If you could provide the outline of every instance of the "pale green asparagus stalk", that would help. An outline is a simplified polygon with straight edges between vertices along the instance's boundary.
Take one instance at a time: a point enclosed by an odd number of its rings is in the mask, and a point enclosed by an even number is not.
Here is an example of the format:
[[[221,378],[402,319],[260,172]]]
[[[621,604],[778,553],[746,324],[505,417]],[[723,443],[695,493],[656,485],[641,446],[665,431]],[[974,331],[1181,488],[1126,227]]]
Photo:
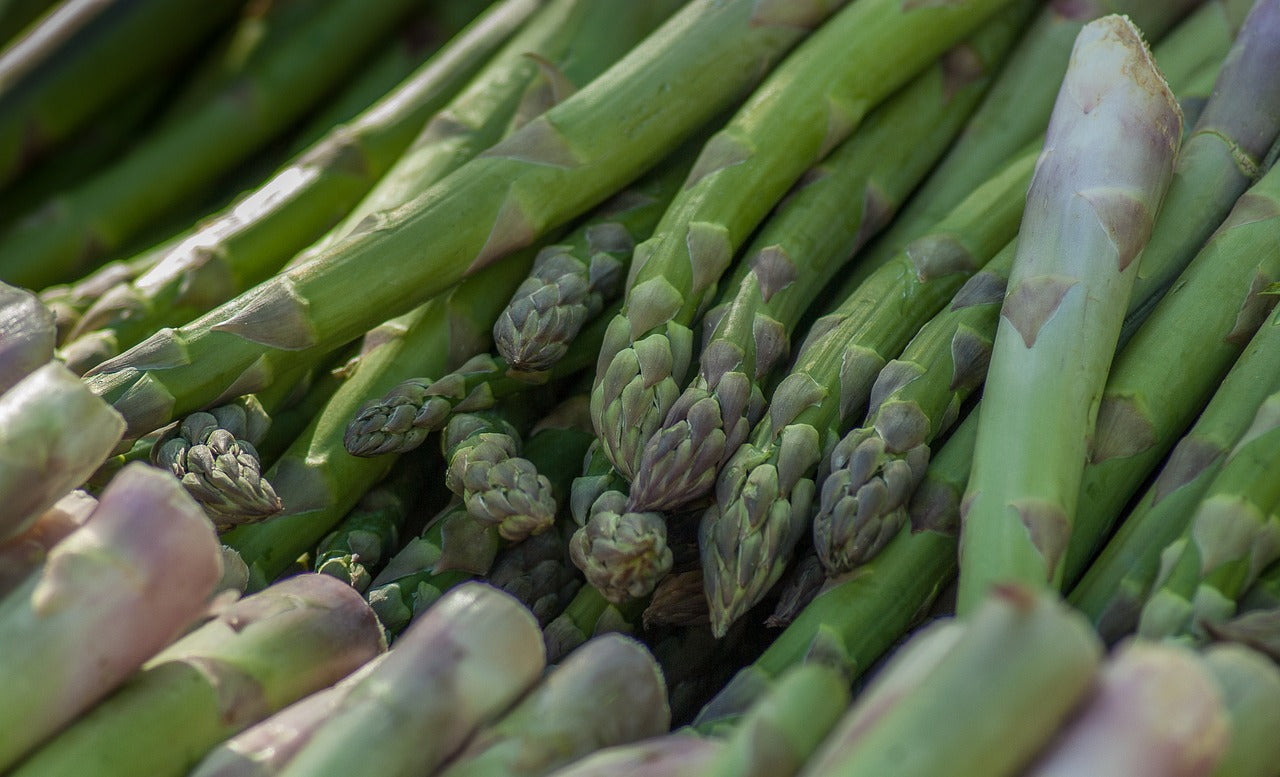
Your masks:
[[[211,620],[154,656],[118,691],[58,735],[10,773],[25,777],[78,775],[110,777],[138,774],[171,777],[186,775],[213,746],[302,697],[329,686],[386,649],[374,615],[355,591],[328,575],[299,575],[227,607]]]
[[[632,777],[701,777],[705,770],[723,750],[723,744],[715,740],[683,734],[669,734],[664,736],[652,738],[639,743],[606,749],[552,773],[551,777],[616,777],[623,774]]]
[[[633,510],[673,510],[709,494],[720,468],[745,439],[766,405],[762,386],[786,358],[794,329],[816,296],[825,289],[844,262],[884,224],[952,138],[986,89],[991,76],[1036,3],[1020,2],[948,52],[872,114],[857,131],[812,169],[760,230],[728,284],[733,297],[707,315],[708,340],[701,353],[697,375],[683,391],[644,448],[629,492]]]
[[[1096,688],[1075,718],[1024,775],[1028,777],[1210,777],[1229,748],[1231,720],[1214,676],[1206,661],[1187,648],[1134,641],[1119,648],[1103,666]]]
[[[70,490],[82,484],[111,453],[124,431],[123,421],[118,414],[86,388],[82,382],[58,362],[50,362],[20,380],[0,397],[0,496],[6,507],[0,514],[0,539],[6,539],[23,531],[44,511]]]
[[[1272,734],[1280,720],[1280,672],[1273,662],[1253,651],[1238,645],[1214,645],[1203,651],[1203,660],[1216,679],[1230,716],[1230,744],[1224,757],[1212,773],[1213,777],[1276,777],[1280,772],[1280,742]]]
[[[549,663],[558,663],[561,659],[593,637],[614,632],[628,634],[634,631],[643,604],[632,601],[618,607],[609,603],[597,589],[587,584],[580,589],[562,613],[543,629],[543,639]]]
[[[232,390],[248,394],[270,381],[270,376],[315,350],[329,350],[393,315],[400,314],[600,203],[657,162],[744,92],[763,70],[841,3],[837,0],[815,0],[802,6],[757,3],[751,0],[694,0],[599,78],[396,211],[382,215],[313,260],[293,268],[178,330],[166,330],[96,369],[89,380],[94,390],[122,409],[133,436],[141,435]],[[641,106],[666,107],[662,121],[649,121]],[[159,353],[184,354],[174,361],[159,357]],[[258,324],[264,314],[273,324]]]
[[[0,669],[8,679],[6,695],[11,702],[0,709],[0,725],[6,733],[0,740],[0,769],[9,769],[27,752],[99,702],[147,660],[200,617],[221,573],[221,555],[212,527],[200,509],[171,478],[145,465],[135,464],[123,471],[104,492],[90,520],[53,547],[43,565],[0,601]]]
[[[628,637],[612,634],[592,639],[568,655],[519,704],[492,725],[480,730],[437,777],[539,777],[601,749],[630,743],[665,733],[671,727],[666,686],[658,665],[645,647]]]
[[[0,600],[43,564],[52,548],[86,522],[98,503],[96,498],[81,490],[70,492],[45,511],[23,532],[0,543]]]
[[[613,320],[600,353],[592,402],[593,422],[611,461],[628,480],[634,478],[643,447],[656,432],[683,387],[693,351],[693,321],[747,237],[802,174],[851,133],[871,109],[945,51],[982,24],[1008,0],[965,0],[938,5],[903,4],[892,0],[856,0],[812,35],[755,93],[728,124],[705,145],[685,187],[666,212],[652,237],[637,247],[629,275],[623,312]]]
[[[1137,271],[1138,262],[1171,179],[1182,130],[1181,112],[1135,27],[1114,15],[1086,25],[1079,35],[1029,191],[1017,249],[991,357],[972,473],[967,491],[958,606],[962,614],[977,604],[992,583],[1011,580],[1055,586],[1060,582],[1093,422]],[[1062,364],[1073,364],[1077,379],[1062,381]]]
[[[54,317],[50,311],[36,296],[25,290],[0,283],[0,332],[4,332],[0,344],[0,394],[11,388],[26,376],[52,359],[56,332]]]
[[[405,777],[434,772],[482,726],[495,718],[533,686],[546,665],[537,625],[530,613],[508,595],[482,584],[467,584],[446,595],[407,631],[377,668],[354,686],[327,720],[279,773],[281,777],[326,777],[330,775],[375,774],[384,777]]]

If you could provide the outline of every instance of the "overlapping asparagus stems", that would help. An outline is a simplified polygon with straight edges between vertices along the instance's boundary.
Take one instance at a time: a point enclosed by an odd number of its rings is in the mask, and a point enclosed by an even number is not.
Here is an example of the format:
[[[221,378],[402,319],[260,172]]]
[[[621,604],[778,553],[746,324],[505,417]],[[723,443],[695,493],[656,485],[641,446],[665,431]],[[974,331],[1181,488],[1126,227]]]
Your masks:
[[[543,629],[543,641],[546,648],[548,661],[554,663],[593,637],[612,632],[631,633],[643,607],[643,602],[633,600],[620,605],[610,604],[594,586],[586,585],[581,588],[560,614]]]
[[[105,490],[89,524],[75,529],[52,549],[43,565],[0,601],[0,621],[4,630],[0,669],[8,679],[10,704],[0,714],[5,735],[0,742],[0,768],[8,769],[39,743],[85,712],[200,616],[221,572],[221,555],[212,527],[199,508],[170,477],[140,463],[127,469]]]
[[[698,372],[644,446],[629,494],[633,510],[672,510],[695,501],[710,492],[720,467],[745,438],[766,404],[761,385],[787,356],[791,334],[807,308],[849,257],[881,228],[957,132],[986,89],[992,73],[1015,38],[1033,4],[1019,3],[947,53],[868,117],[858,130],[805,175],[798,187],[762,228],[729,281],[729,299],[706,315],[708,339],[699,358]]]
[[[684,734],[670,734],[653,738],[635,744],[605,749],[552,773],[552,777],[612,777],[623,774],[639,777],[699,777],[723,749],[723,744],[716,740]]]
[[[180,8],[161,0],[139,3],[117,2],[63,5],[20,42],[4,51],[0,66],[6,88],[0,102],[0,184],[9,182],[42,154],[58,144],[142,78],[180,58],[233,16],[240,4],[234,0],[217,0],[192,8]]]
[[[98,504],[97,499],[81,489],[68,493],[40,515],[26,530],[10,538],[0,542],[0,598],[4,597],[44,563],[52,548],[85,523]]]
[[[704,574],[714,630],[720,634],[768,591],[781,575],[797,542],[809,527],[809,512],[816,491],[815,476],[824,451],[834,444],[850,417],[862,414],[876,375],[964,282],[1014,236],[1022,212],[1021,194],[1032,174],[1033,156],[1018,160],[974,192],[941,223],[884,266],[829,314],[816,321],[790,370],[775,389],[767,413],[721,471],[716,484],[716,502],[703,514],[700,532]]]
[[[0,236],[0,276],[19,284],[38,288],[75,277],[135,236],[166,210],[192,195],[285,128],[350,71],[386,33],[407,16],[412,4],[406,0],[394,0],[371,7],[354,0],[334,0],[306,19],[305,23],[258,61],[255,66],[166,129],[151,136],[109,168],[49,202]]]
[[[637,246],[629,276],[623,312],[613,320],[601,349],[592,401],[593,422],[609,458],[627,480],[633,478],[644,446],[660,426],[683,387],[692,353],[692,323],[741,245],[791,185],[853,131],[867,113],[914,74],[975,29],[1005,3],[1000,0],[967,0],[942,6],[906,6],[886,0],[856,0],[813,34],[704,147],[687,183],[663,217],[652,238]]]
[[[95,390],[124,411],[132,435],[141,435],[232,390],[244,394],[260,388],[270,376],[317,349],[327,350],[356,336],[389,315],[400,314],[599,203],[656,162],[743,92],[763,68],[802,37],[807,27],[822,21],[838,2],[831,0],[800,9],[738,0],[726,3],[695,0],[596,80],[422,194],[413,203],[382,216],[316,258],[283,273],[180,329],[163,331],[96,369],[89,381]],[[656,102],[668,107],[661,122],[645,121],[642,106]],[[277,323],[265,328],[255,323],[264,314]],[[176,362],[157,357],[160,353],[181,353]]]
[[[126,775],[144,772],[148,775],[182,777],[213,746],[304,696],[333,684],[386,648],[374,616],[358,593],[335,579],[321,575],[299,575],[230,606],[208,622],[155,655],[114,694],[49,741],[11,773],[19,775]]]
[[[1140,258],[1171,179],[1182,130],[1180,109],[1132,24],[1121,17],[1105,17],[1084,27],[1077,39],[1031,186],[988,370],[972,472],[966,496],[958,608],[964,614],[981,601],[990,585],[1011,580],[1053,586],[1059,585],[1094,416],[1117,341]],[[1061,380],[1065,363],[1076,371],[1072,381]],[[1012,431],[1037,428],[1034,437]]]

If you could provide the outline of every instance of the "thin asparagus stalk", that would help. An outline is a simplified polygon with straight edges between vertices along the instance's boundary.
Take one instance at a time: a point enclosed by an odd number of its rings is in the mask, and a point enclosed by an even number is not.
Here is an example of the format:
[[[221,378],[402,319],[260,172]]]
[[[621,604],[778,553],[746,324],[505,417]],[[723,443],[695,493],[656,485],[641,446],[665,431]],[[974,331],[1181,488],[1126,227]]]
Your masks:
[[[260,187],[158,258],[157,265],[137,277],[111,287],[86,311],[72,331],[63,353],[74,369],[83,372],[140,341],[164,326],[178,326],[267,278],[338,219],[342,218],[394,163],[411,142],[423,123],[453,96],[540,5],[534,0],[507,0],[496,5],[425,62],[389,94],[353,120],[333,128]]]
[[[1050,596],[1025,588],[1009,586],[993,588],[993,595],[976,612],[953,647],[885,712],[854,735],[834,739],[831,749],[817,756],[802,775],[922,775],[942,773],[994,777],[1018,774],[1058,729],[1093,686],[1102,649],[1086,623]],[[947,723],[975,710],[982,711],[982,726],[957,726]],[[913,746],[922,731],[930,731],[929,747]],[[860,703],[848,714],[855,719],[867,709]]]
[[[1097,689],[1074,719],[1026,773],[1026,777],[1209,777],[1228,749],[1230,720],[1214,676],[1206,662],[1188,649],[1167,645],[1136,642],[1124,645],[1112,655],[1102,669]]]
[[[97,112],[121,97],[130,86],[176,61],[234,15],[240,3],[233,0],[217,0],[188,9],[162,0],[134,3],[118,1],[64,3],[0,56],[0,118],[0,186],[14,179],[29,164],[67,138]]]
[[[593,587],[588,585],[581,588],[562,613],[543,629],[543,639],[546,649],[548,662],[555,663],[592,638],[604,634],[616,632],[628,634],[634,631],[634,624],[643,606],[633,601],[621,606],[612,605]]]
[[[1203,651],[1203,660],[1218,682],[1226,706],[1230,715],[1230,744],[1225,755],[1213,773],[1213,777],[1274,777],[1280,770],[1280,742],[1271,734],[1280,718],[1280,673],[1272,662],[1252,651],[1236,645],[1214,645]]]
[[[717,741],[683,734],[671,734],[628,745],[605,749],[553,773],[550,777],[615,777],[620,774],[635,777],[700,777],[723,749],[723,744]]]
[[[993,583],[1012,580],[1054,586],[1060,584],[1090,434],[1141,256],[1171,179],[1182,130],[1181,112],[1135,27],[1122,17],[1105,17],[1084,27],[1077,40],[1030,190],[1011,275],[992,352],[964,516],[965,539],[961,557],[958,609],[963,614],[975,606]],[[1062,381],[1063,364],[1073,364],[1077,379]]]
[[[0,769],[8,769],[34,747],[94,705],[199,617],[221,573],[221,557],[212,528],[199,507],[168,477],[140,463],[125,470],[104,492],[90,522],[56,544],[42,567],[0,601],[0,623],[4,624],[0,665],[8,679],[7,699],[0,716],[5,735],[0,741]]]
[[[404,634],[380,665],[349,692],[340,705],[280,772],[281,777],[371,774],[399,777],[435,772],[451,754],[462,748],[474,731],[502,713],[536,682],[545,665],[535,620],[520,604],[507,595],[483,584],[467,584],[447,595]]]
[[[234,386],[237,393],[259,389],[263,379],[238,380],[252,364],[262,378],[317,350],[349,340],[387,316],[399,314],[591,208],[653,165],[748,87],[760,71],[803,36],[806,28],[822,21],[840,1],[827,0],[803,7],[763,5],[747,0],[694,0],[599,78],[396,211],[386,214],[325,252],[177,330],[165,330],[94,370],[90,382],[96,392],[121,406],[134,436],[208,403]],[[168,351],[169,343],[185,354],[181,364],[141,355]],[[637,106],[666,106],[662,122],[646,121],[649,112]],[[265,313],[276,323],[267,330],[253,322]]]
[[[630,743],[665,733],[670,725],[666,687],[660,669],[646,648],[629,638],[612,633],[589,641],[572,653],[529,693],[519,704],[490,727],[480,730],[438,775],[442,777],[540,777],[596,751]]]
[[[98,504],[97,499],[82,490],[70,491],[51,507],[43,512],[27,530],[0,543],[0,600],[34,571],[44,564],[52,548],[85,523]]]
[[[704,514],[701,524],[704,573],[715,632],[719,632],[762,598],[778,579],[801,536],[809,529],[809,509],[816,492],[815,475],[824,452],[834,445],[849,416],[862,413],[875,377],[887,360],[897,355],[919,328],[950,299],[960,285],[1015,235],[1022,210],[1022,194],[1032,173],[1035,159],[1030,155],[1011,164],[998,176],[980,187],[928,235],[919,239],[813,326],[790,371],[774,392],[768,412],[722,470],[716,485],[716,503]]]
[[[731,301],[710,312],[708,321],[718,321],[701,353],[697,375],[671,407],[660,427],[644,446],[630,492],[633,510],[672,510],[710,493],[718,471],[756,423],[766,403],[761,386],[786,356],[793,330],[814,298],[826,287],[843,262],[892,217],[892,213],[950,141],[985,90],[991,75],[1035,4],[1021,2],[954,48],[866,119],[861,128],[806,174],[800,185],[761,229],[729,284],[737,290]],[[845,213],[852,201],[854,214]]]
[[[946,50],[979,27],[1008,0],[967,0],[939,5],[905,5],[887,0],[857,0],[816,31],[704,147],[687,184],[665,213],[653,236],[637,247],[629,275],[623,313],[615,317],[601,349],[592,401],[593,422],[611,461],[628,480],[633,478],[644,446],[660,426],[683,387],[692,351],[692,323],[741,245],[793,183],[855,129],[868,112]]]
[[[350,587],[324,575],[299,575],[230,606],[212,620],[160,652],[112,696],[46,744],[12,773],[26,777],[38,775],[185,775],[213,746],[304,696],[332,684],[386,649],[369,606]]]
[[[22,379],[0,397],[0,494],[6,506],[0,514],[0,539],[6,539],[23,531],[44,511],[70,490],[84,482],[109,455],[122,436],[123,426],[120,416],[85,387],[83,383],[57,362],[50,362]]]
[[[47,307],[34,295],[22,289],[0,283],[0,332],[4,332],[0,344],[0,394],[7,391],[24,378],[53,358],[53,350],[56,333],[54,317]]]

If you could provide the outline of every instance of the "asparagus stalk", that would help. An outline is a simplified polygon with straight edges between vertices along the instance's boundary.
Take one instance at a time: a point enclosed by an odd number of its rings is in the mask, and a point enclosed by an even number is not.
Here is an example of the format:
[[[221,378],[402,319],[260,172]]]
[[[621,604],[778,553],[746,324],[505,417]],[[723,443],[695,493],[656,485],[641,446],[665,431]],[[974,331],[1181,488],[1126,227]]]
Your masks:
[[[37,775],[184,775],[215,745],[300,698],[329,686],[386,648],[372,613],[357,593],[335,579],[321,575],[299,575],[230,606],[212,620],[160,652],[112,696],[46,744],[12,773],[26,777]]]
[[[671,725],[665,684],[659,667],[645,648],[630,638],[612,634],[592,639],[573,652],[528,694],[519,704],[490,727],[480,730],[438,775],[442,777],[480,777],[504,775],[512,777],[540,777],[596,751],[630,743],[665,733]]]
[[[142,78],[175,62],[235,13],[240,4],[234,0],[217,0],[188,9],[162,0],[132,2],[63,3],[0,56],[0,83],[5,84],[0,100],[0,186],[14,179],[26,166],[67,138],[101,109],[108,106]]]
[[[1022,158],[975,191],[927,236],[920,238],[814,325],[789,372],[774,392],[768,412],[722,470],[716,485],[716,503],[704,513],[701,524],[704,574],[714,630],[718,633],[762,598],[779,578],[798,540],[808,529],[809,510],[816,491],[815,474],[822,456],[836,441],[848,417],[862,412],[877,372],[954,293],[959,286],[1017,233],[1023,191],[1033,171],[1034,157]]]
[[[0,600],[44,563],[53,547],[86,522],[98,503],[97,499],[82,490],[70,491],[51,507],[43,512],[27,530],[0,543]]]
[[[1230,721],[1213,674],[1206,663],[1186,648],[1137,642],[1122,646],[1103,667],[1096,692],[1051,746],[1026,773],[1027,777],[1144,777],[1208,777],[1228,749]]]
[[[791,336],[803,313],[850,255],[883,225],[945,147],[984,92],[992,72],[1013,41],[1033,3],[1019,3],[1009,12],[985,25],[967,41],[956,46],[870,116],[861,128],[806,174],[800,186],[763,226],[729,284],[736,292],[730,301],[709,313],[708,321],[717,321],[700,356],[698,373],[677,399],[659,428],[644,446],[629,494],[634,510],[672,510],[710,493],[720,467],[744,440],[766,405],[761,385],[786,356]],[[845,212],[853,202],[853,216]]]
[[[350,122],[336,127],[253,192],[180,243],[168,249],[152,269],[110,288],[87,310],[71,332],[72,341],[63,350],[70,365],[81,373],[140,341],[162,327],[181,324],[267,278],[331,224],[344,216],[397,160],[426,119],[442,107],[539,6],[536,0],[507,0],[494,6],[422,65],[390,93]]]
[[[746,238],[793,183],[855,129],[867,112],[956,42],[972,32],[1008,0],[968,0],[941,5],[904,5],[888,0],[857,0],[815,32],[704,147],[688,181],[666,212],[651,238],[637,247],[629,275],[623,312],[613,320],[601,349],[592,401],[593,422],[611,461],[628,480],[633,479],[644,446],[660,426],[680,392],[692,352],[691,323]]]
[[[632,601],[618,607],[609,603],[597,589],[589,585],[581,587],[564,611],[543,629],[543,640],[547,653],[547,661],[557,663],[564,657],[593,637],[615,632],[628,634],[635,630],[633,625],[644,604]]]
[[[669,734],[633,744],[605,749],[553,773],[551,777],[614,777],[619,774],[634,777],[699,777],[724,748],[718,741],[682,734]]]
[[[1203,660],[1218,682],[1222,696],[1230,716],[1230,743],[1226,753],[1213,773],[1213,777],[1274,777],[1280,769],[1280,743],[1271,734],[1280,716],[1280,673],[1269,660],[1241,646],[1217,645],[1204,650]]]
[[[176,330],[165,330],[94,370],[90,382],[96,392],[121,406],[135,436],[215,399],[234,384],[236,392],[252,392],[263,380],[237,380],[251,364],[262,377],[306,356],[307,352],[345,342],[389,315],[397,315],[589,209],[651,166],[747,88],[761,69],[802,37],[806,28],[822,21],[840,0],[826,0],[802,9],[735,0],[729,3],[695,0],[596,80],[399,209],[382,216],[327,251]],[[165,351],[171,343],[185,354],[180,365],[140,356]],[[639,106],[667,106],[662,122],[647,121]],[[267,330],[252,322],[267,313],[275,323]]]
[[[553,529],[506,548],[497,557],[487,577],[490,584],[510,594],[531,610],[544,628],[567,607],[582,585],[581,576],[569,560],[566,530]]]
[[[21,532],[68,491],[84,482],[107,457],[120,439],[124,427],[120,416],[87,389],[83,383],[58,363],[51,362],[26,376],[0,397],[0,494],[6,505],[0,516],[0,539],[6,539]]]
[[[535,683],[546,664],[533,617],[512,598],[488,586],[470,583],[448,594],[403,636],[381,664],[351,690],[332,714],[280,772],[281,777],[369,774],[397,777],[435,772],[450,755],[461,749],[475,730],[496,717]]]
[[[7,679],[9,700],[0,713],[5,736],[0,739],[0,769],[8,769],[31,749],[97,703],[154,654],[198,618],[221,573],[221,558],[214,534],[201,509],[167,476],[141,464],[126,469],[104,492],[89,524],[74,530],[50,551],[46,563],[0,601],[0,620],[4,633],[0,667]]]
[[[1275,314],[1254,336],[1188,434],[1179,441],[1159,475],[1072,592],[1069,600],[1092,620],[1105,640],[1112,643],[1136,628],[1138,617],[1160,570],[1160,552],[1178,539],[1224,464],[1224,459],[1244,434],[1266,396],[1280,389],[1280,373],[1274,366],[1280,362],[1280,314]]]
[[[49,12],[52,7],[56,5],[55,0],[9,0],[0,11],[0,49],[13,45],[19,38],[19,33],[25,34],[29,29]]]
[[[28,375],[52,359],[56,330],[52,313],[30,292],[0,283],[0,332],[4,332],[0,344],[0,394],[4,393]]]
[[[977,604],[992,583],[1011,580],[1058,585],[1093,422],[1141,255],[1171,178],[1181,135],[1181,112],[1136,29],[1123,17],[1105,17],[1084,27],[1079,35],[1027,198],[1027,207],[991,357],[972,474],[966,496],[958,607],[962,614]],[[1078,366],[1077,380],[1062,381],[1063,364]]]
[[[817,757],[802,775],[921,775],[942,773],[991,777],[1017,774],[1055,732],[1091,688],[1097,672],[1101,649],[1086,622],[1049,597],[1025,588],[1008,586],[993,588],[993,594],[974,615],[953,647],[882,715],[875,716],[856,735],[833,738],[831,749]],[[955,719],[976,709],[982,711],[982,726],[955,726]],[[922,730],[931,732],[928,747],[913,746]],[[866,701],[848,713],[854,719],[868,709]]]

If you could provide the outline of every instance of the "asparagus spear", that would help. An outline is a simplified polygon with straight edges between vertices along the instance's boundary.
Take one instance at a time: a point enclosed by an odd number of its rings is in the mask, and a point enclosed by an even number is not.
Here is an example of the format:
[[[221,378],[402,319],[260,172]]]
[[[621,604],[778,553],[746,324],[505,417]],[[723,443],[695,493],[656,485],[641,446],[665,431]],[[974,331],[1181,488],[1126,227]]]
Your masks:
[[[635,777],[699,777],[724,748],[718,741],[682,734],[669,734],[633,744],[605,749],[553,773],[550,777],[615,777],[620,774]]]
[[[1090,432],[1141,256],[1172,175],[1181,135],[1181,112],[1136,29],[1123,17],[1105,17],[1084,27],[1077,40],[1030,189],[1008,289],[992,350],[972,474],[966,496],[958,607],[962,614],[977,604],[992,583],[1010,580],[1053,585],[1059,584]],[[1076,380],[1061,380],[1064,363],[1077,368]]]
[[[1209,777],[1228,749],[1230,718],[1208,663],[1186,648],[1136,642],[1121,647],[1103,666],[1097,688],[1078,715],[1024,775],[1034,777]]]
[[[654,512],[635,512],[627,509],[627,495],[618,491],[607,491],[592,504],[587,521],[574,534],[569,547],[572,560],[584,573],[588,582],[608,601],[617,605],[647,597],[661,579],[672,570],[673,555],[667,544],[667,528],[664,515]]]
[[[671,721],[662,673],[647,649],[630,638],[612,634],[592,639],[573,652],[528,694],[518,705],[491,726],[479,731],[440,773],[438,777],[478,777],[493,776],[532,777],[543,775],[606,747],[623,745],[667,732]]]
[[[0,494],[6,505],[0,516],[0,539],[9,538],[21,532],[68,491],[82,483],[108,456],[121,437],[123,426],[120,416],[87,389],[83,383],[58,363],[51,362],[26,376],[0,397]]]
[[[1033,3],[1018,3],[1012,10],[987,24],[967,41],[950,49],[930,68],[869,116],[862,127],[805,175],[800,187],[764,225],[728,286],[737,293],[707,317],[716,323],[700,356],[698,373],[677,399],[653,436],[645,443],[630,492],[632,507],[639,510],[671,510],[707,495],[721,466],[742,442],[766,405],[761,386],[786,355],[791,335],[803,313],[848,257],[883,225],[950,140],[982,94],[995,67],[1013,41]],[[855,211],[851,218],[845,211],[852,200]]]
[[[666,212],[651,238],[637,247],[629,275],[623,312],[613,320],[601,350],[592,402],[593,422],[611,461],[628,480],[633,479],[643,447],[660,426],[683,386],[692,348],[691,323],[745,239],[794,182],[856,128],[866,113],[949,47],[973,31],[1008,0],[968,0],[941,5],[905,5],[887,0],[857,0],[823,26],[788,59],[704,148],[688,181]]]
[[[7,680],[7,703],[0,714],[5,736],[0,739],[0,769],[8,769],[35,746],[93,706],[198,617],[221,572],[221,558],[212,528],[199,507],[168,477],[140,463],[125,470],[104,492],[89,524],[76,529],[50,551],[46,563],[0,601],[0,624],[4,624],[0,668]]]
[[[1265,658],[1241,646],[1217,645],[1204,650],[1203,659],[1219,684],[1224,702],[1230,715],[1230,743],[1226,753],[1213,773],[1213,777],[1274,777],[1280,770],[1280,742],[1271,734],[1275,729],[1280,708],[1280,673],[1272,663]]]
[[[558,663],[561,659],[593,637],[613,632],[630,633],[634,630],[634,623],[644,604],[633,601],[620,606],[611,605],[596,588],[589,585],[581,587],[564,611],[543,629],[543,638],[549,663]]]
[[[41,514],[27,530],[0,543],[0,600],[35,570],[45,563],[49,552],[57,544],[86,522],[97,505],[97,499],[82,490],[76,490],[68,493]]]
[[[654,588],[648,604],[642,614],[643,625],[646,630],[663,627],[679,627],[704,626],[709,623],[709,611],[703,591],[703,578],[701,570],[696,568],[685,570],[673,571],[661,579]]]
[[[992,596],[977,610],[952,648],[883,714],[873,717],[856,734],[833,738],[831,748],[818,755],[802,775],[921,775],[942,773],[992,776],[1017,774],[1055,732],[1091,688],[1097,672],[1101,649],[1086,622],[1048,596],[1023,587],[994,587]],[[981,726],[956,726],[954,720],[977,709],[981,715]],[[849,715],[853,720],[869,711],[870,700],[855,706]],[[931,732],[927,748],[917,745],[921,730]]]
[[[55,323],[52,313],[30,292],[0,283],[0,330],[3,334],[0,344],[0,394],[6,392],[25,377],[52,359],[55,336]]]
[[[511,597],[485,585],[467,584],[445,596],[402,636],[385,660],[350,691],[338,707],[280,772],[281,777],[369,774],[395,777],[435,772],[451,754],[461,749],[475,730],[496,717],[535,683],[546,664],[533,617]]]
[[[142,78],[175,62],[234,14],[240,3],[235,0],[215,0],[189,9],[161,0],[132,2],[63,3],[0,57],[0,155],[0,186],[14,179],[27,165],[59,143]]]
[[[553,529],[506,548],[497,557],[487,577],[489,583],[513,596],[531,610],[544,628],[567,607],[582,585],[581,576],[569,560],[566,529]]]
[[[208,622],[159,653],[112,696],[46,744],[12,773],[26,777],[37,775],[185,775],[214,745],[309,693],[326,688],[386,648],[370,608],[350,587],[324,575],[299,575],[234,604]]]
[[[716,503],[704,513],[701,526],[704,576],[711,606],[713,629],[718,633],[763,597],[779,578],[795,546],[808,527],[809,509],[815,493],[815,473],[824,452],[834,444],[848,416],[862,412],[876,374],[969,276],[1015,235],[1021,212],[1021,194],[1032,174],[1034,158],[1029,156],[1014,162],[996,178],[976,190],[927,236],[917,240],[813,326],[790,371],[774,392],[768,412],[720,473],[716,486]]]
[[[396,211],[385,214],[325,252],[177,330],[165,330],[91,372],[93,390],[122,407],[134,436],[209,402],[235,384],[237,392],[252,392],[261,381],[237,381],[250,365],[276,372],[315,349],[326,349],[352,338],[389,315],[397,315],[589,209],[651,166],[742,92],[762,69],[802,37],[806,28],[820,22],[840,0],[824,0],[803,7],[763,5],[747,0],[694,0],[599,78]],[[166,351],[170,343],[185,354],[181,364],[141,356]],[[647,121],[639,106],[666,107],[662,122]],[[252,322],[269,311],[273,324],[268,331]]]
[[[162,327],[181,324],[269,277],[289,258],[349,211],[392,165],[410,143],[423,122],[449,100],[539,5],[535,0],[507,0],[494,6],[422,65],[389,94],[349,123],[337,126],[260,187],[158,258],[158,264],[141,275],[107,289],[77,323],[63,352],[71,366],[81,372],[135,344]]]

